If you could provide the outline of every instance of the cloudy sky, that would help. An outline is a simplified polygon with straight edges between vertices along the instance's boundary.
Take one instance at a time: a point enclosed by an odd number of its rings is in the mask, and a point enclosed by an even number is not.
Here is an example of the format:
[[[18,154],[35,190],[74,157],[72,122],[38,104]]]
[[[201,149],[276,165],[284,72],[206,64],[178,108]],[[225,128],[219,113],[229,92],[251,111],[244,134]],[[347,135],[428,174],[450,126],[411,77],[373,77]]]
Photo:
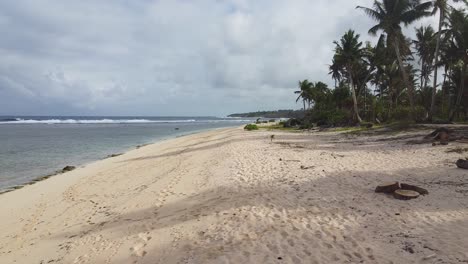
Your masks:
[[[333,40],[337,40],[347,29],[352,28],[362,35],[363,40],[370,40],[367,31],[373,22],[360,11],[355,9],[356,5],[372,6],[372,0],[144,0],[67,0],[16,0],[0,2],[0,115],[224,115],[235,112],[299,108],[293,93],[299,79],[333,83],[328,74],[328,68],[333,52]]]

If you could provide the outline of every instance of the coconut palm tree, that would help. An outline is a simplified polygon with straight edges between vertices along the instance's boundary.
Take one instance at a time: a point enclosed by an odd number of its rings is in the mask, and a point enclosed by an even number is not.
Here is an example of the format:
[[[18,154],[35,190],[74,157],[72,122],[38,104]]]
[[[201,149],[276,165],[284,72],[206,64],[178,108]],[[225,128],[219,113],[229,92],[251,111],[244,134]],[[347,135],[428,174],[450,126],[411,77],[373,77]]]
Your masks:
[[[296,100],[296,104],[300,99],[302,99],[304,108],[303,108],[305,113],[306,109],[306,101],[308,101],[310,97],[311,89],[313,85],[314,84],[310,82],[306,79],[302,81],[300,81],[298,82],[299,90],[294,92],[295,94],[299,94]]]
[[[414,99],[414,89],[411,85],[409,79],[408,74],[405,70],[402,55],[400,51],[401,46],[405,41],[402,31],[401,25],[407,26],[417,20],[423,17],[432,14],[427,10],[432,6],[431,2],[420,3],[420,1],[414,0],[375,0],[374,3],[373,8],[359,6],[356,8],[364,10],[364,12],[378,23],[369,30],[369,34],[376,36],[375,35],[380,31],[387,33],[387,40],[394,48],[395,52],[404,84],[408,90],[409,99],[413,117],[414,117],[415,108]]]
[[[334,41],[335,47],[335,54],[333,60],[333,65],[329,67],[333,73],[333,68],[338,68],[341,73],[341,76],[346,76],[349,84],[349,88],[351,91],[353,102],[354,117],[358,122],[362,122],[359,112],[355,86],[353,81],[356,76],[358,65],[362,63],[363,55],[363,51],[362,44],[359,40],[360,35],[355,33],[353,30],[348,30],[339,41],[340,42]]]
[[[461,100],[464,93],[464,88],[467,75],[468,59],[468,15],[462,10],[453,9],[449,17],[449,21],[450,25],[449,33],[451,37],[450,42],[451,49],[456,51],[457,55],[458,61],[456,61],[454,66],[459,72],[459,82],[457,94],[454,108],[450,114],[449,119],[451,122],[458,111],[460,106]]]
[[[416,40],[412,40],[415,47],[416,52],[420,59],[421,68],[420,73],[420,90],[426,90],[428,80],[433,68],[432,65],[433,58],[436,46],[435,39],[435,32],[433,28],[429,25],[430,26],[416,28]]]

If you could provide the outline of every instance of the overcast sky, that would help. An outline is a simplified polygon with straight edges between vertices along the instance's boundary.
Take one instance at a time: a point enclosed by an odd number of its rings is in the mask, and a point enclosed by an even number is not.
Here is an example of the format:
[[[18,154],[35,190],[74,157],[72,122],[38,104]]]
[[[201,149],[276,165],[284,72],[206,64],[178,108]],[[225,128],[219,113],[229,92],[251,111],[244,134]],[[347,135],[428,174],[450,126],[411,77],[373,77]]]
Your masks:
[[[300,78],[333,84],[327,70],[333,54],[333,40],[337,40],[349,28],[355,29],[366,40],[371,39],[366,32],[374,23],[359,10],[355,10],[356,5],[372,6],[373,0],[157,0],[83,0],[77,1],[51,0],[0,1],[0,115],[213,115],[222,116],[235,112],[300,108],[293,93]],[[417,22],[412,28],[426,22]]]

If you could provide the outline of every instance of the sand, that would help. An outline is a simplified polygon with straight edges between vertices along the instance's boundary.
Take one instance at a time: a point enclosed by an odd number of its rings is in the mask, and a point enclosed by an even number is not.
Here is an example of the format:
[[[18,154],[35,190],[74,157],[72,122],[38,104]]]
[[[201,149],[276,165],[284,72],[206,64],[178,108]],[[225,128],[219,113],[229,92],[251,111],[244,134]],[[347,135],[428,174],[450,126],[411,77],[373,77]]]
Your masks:
[[[391,140],[384,140],[387,136],[347,136],[337,133],[294,133],[259,131],[247,132],[237,127],[211,131],[169,140],[146,146],[117,157],[109,158],[0,196],[0,263],[370,263],[468,263],[468,172],[455,167],[454,162],[468,153],[445,153],[458,145],[452,142],[449,146],[407,145],[397,135]],[[429,190],[429,194],[410,201],[397,200],[388,195],[373,193],[377,184],[389,181],[400,181],[418,185]],[[272,143],[270,134],[276,134]]]

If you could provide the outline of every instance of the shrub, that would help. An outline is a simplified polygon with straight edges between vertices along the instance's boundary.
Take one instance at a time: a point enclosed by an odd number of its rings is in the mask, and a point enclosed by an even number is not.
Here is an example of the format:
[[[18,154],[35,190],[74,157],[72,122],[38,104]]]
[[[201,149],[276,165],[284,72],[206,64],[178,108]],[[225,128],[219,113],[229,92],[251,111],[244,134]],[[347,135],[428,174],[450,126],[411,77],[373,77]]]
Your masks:
[[[404,106],[406,107],[399,107],[391,111],[391,120],[394,121],[406,121],[410,120],[411,114],[410,116],[411,110],[411,109],[412,108]],[[419,106],[416,106],[414,116],[416,121],[422,121],[425,119],[426,115],[426,111],[423,107]]]
[[[258,126],[254,124],[249,124],[245,126],[244,129],[250,131],[254,130],[258,130]]]
[[[276,122],[276,120],[274,119],[270,119],[269,122],[272,123]]]

